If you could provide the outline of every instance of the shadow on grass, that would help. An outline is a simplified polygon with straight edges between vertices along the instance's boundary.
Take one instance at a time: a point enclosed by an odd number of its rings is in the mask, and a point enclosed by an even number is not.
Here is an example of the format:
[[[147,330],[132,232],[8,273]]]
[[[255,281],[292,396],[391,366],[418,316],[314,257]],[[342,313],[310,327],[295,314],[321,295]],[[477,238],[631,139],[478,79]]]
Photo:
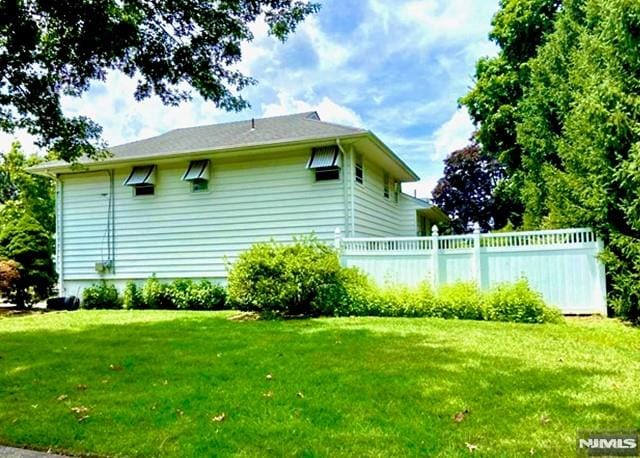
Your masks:
[[[468,454],[466,443],[478,444],[480,453],[510,456],[532,450],[555,455],[572,453],[576,429],[621,428],[638,425],[638,403],[632,393],[622,394],[618,401],[599,392],[593,380],[616,380],[622,376],[615,364],[601,365],[558,360],[563,351],[540,354],[534,347],[539,336],[531,336],[525,326],[505,334],[499,343],[494,327],[483,335],[483,323],[439,326],[440,321],[423,321],[425,328],[419,332],[402,332],[389,320],[360,320],[354,327],[349,320],[315,320],[291,322],[235,322],[203,313],[164,321],[115,324],[90,324],[64,330],[27,330],[0,334],[0,405],[0,443],[60,450],[76,453],[195,456],[242,453],[250,455],[381,455]],[[458,334],[470,325],[480,334],[471,338]],[[461,422],[453,421],[454,414],[466,411]],[[86,407],[85,415],[72,412],[76,407]],[[224,413],[223,421],[213,419]]]

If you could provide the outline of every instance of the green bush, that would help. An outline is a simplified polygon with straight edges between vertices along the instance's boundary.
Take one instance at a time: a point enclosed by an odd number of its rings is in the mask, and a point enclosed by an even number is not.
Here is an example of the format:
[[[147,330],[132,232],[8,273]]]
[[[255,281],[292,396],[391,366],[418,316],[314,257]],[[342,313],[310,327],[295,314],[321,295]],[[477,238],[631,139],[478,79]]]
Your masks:
[[[325,284],[320,287],[312,305],[313,309],[322,315],[346,316],[357,315],[367,315],[377,291],[375,287],[367,275],[358,268],[353,267],[351,268],[343,268],[338,272],[337,281],[332,283]]]
[[[27,214],[17,220],[7,221],[0,233],[0,259],[14,260],[19,275],[4,289],[0,293],[19,308],[26,307],[48,297],[57,277],[53,260],[54,247],[52,238],[37,220]]]
[[[87,309],[116,309],[121,307],[121,302],[117,288],[112,284],[107,283],[106,281],[102,280],[101,282],[84,289],[83,294],[82,308]]]
[[[242,310],[265,312],[289,315],[308,314],[317,314],[322,310],[328,310],[330,305],[323,302],[323,298],[335,293],[326,293],[337,285],[341,269],[337,253],[330,247],[320,242],[314,237],[304,237],[294,240],[293,244],[288,245],[271,242],[254,244],[248,251],[241,254],[229,272],[228,285],[229,299],[234,306]]]
[[[190,309],[195,310],[221,310],[226,308],[227,302],[227,293],[224,287],[206,280],[202,280],[199,282],[193,284],[190,293],[191,298],[190,303]]]
[[[177,309],[176,305],[173,300],[172,290],[170,285],[160,282],[154,274],[144,284],[142,290],[142,296],[145,308],[154,309]]]
[[[203,280],[197,283],[190,280],[181,279],[173,282],[170,286],[170,292],[172,301],[178,309],[191,310],[220,310],[225,308],[226,300],[226,291],[222,286]]]
[[[193,286],[193,282],[188,279],[178,279],[173,282],[167,286],[167,291],[169,295],[170,301],[175,308],[180,309],[189,309],[190,301],[190,292]]]
[[[129,281],[125,286],[123,293],[123,308],[128,309],[141,309],[145,308],[142,290],[137,286],[135,282]]]
[[[498,286],[489,292],[486,297],[486,309],[487,319],[495,321],[505,321],[525,323],[533,323],[556,322],[560,321],[562,316],[559,310],[547,306],[539,293],[531,289],[525,279],[512,284],[505,284]]]
[[[435,294],[427,283],[411,287],[391,284],[380,287],[374,285],[366,275],[357,269],[351,268],[340,271],[338,284],[322,290],[321,302],[324,306],[318,309],[322,314],[338,316],[434,317],[456,319],[506,321],[528,323],[558,322],[562,319],[559,311],[546,305],[539,294],[531,289],[525,280],[512,284],[502,285],[488,292],[481,292],[474,283],[462,282],[441,286]]]
[[[460,282],[441,286],[437,292],[436,303],[431,316],[452,319],[450,318],[477,320],[483,320],[485,315],[484,311],[485,307],[483,295],[474,283]]]

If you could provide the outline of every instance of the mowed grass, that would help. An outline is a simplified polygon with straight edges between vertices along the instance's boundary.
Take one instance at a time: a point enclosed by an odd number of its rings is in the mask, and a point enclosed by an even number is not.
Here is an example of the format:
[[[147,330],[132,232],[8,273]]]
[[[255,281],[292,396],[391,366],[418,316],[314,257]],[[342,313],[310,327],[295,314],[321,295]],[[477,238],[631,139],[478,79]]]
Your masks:
[[[480,456],[575,456],[576,429],[614,430],[640,428],[640,331],[613,320],[572,320],[560,325],[531,325],[428,319],[347,318],[265,322],[231,321],[232,312],[80,311],[0,318],[0,444],[72,453],[111,456],[413,456],[418,455],[465,456],[472,452]]]

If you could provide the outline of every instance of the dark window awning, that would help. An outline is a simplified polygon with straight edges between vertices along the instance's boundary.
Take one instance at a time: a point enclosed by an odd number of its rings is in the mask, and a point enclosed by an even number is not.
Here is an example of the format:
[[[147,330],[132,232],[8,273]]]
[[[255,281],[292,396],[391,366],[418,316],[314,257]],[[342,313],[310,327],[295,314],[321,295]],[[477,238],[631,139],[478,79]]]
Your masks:
[[[187,169],[182,178],[182,180],[186,181],[203,180],[209,180],[209,160],[195,160],[191,161]]]
[[[310,159],[307,164],[307,169],[312,169],[339,168],[339,150],[337,146],[326,146],[328,147],[313,148]]]
[[[126,186],[134,186],[154,184],[155,180],[155,165],[149,165],[145,166],[138,166],[133,168],[130,174],[123,184]]]

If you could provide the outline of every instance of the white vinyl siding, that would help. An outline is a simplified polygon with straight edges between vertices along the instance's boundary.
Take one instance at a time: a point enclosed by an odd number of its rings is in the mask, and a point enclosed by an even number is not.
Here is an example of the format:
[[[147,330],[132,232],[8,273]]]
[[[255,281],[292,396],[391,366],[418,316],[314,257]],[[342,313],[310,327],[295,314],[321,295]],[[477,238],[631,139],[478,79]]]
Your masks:
[[[363,185],[354,186],[355,237],[399,236],[415,236],[417,231],[416,209],[428,207],[427,202],[423,203],[409,196],[400,194],[398,203],[393,197],[389,198],[384,198],[384,180],[385,172],[377,165],[364,158],[364,166],[366,173],[366,178]]]
[[[106,239],[109,181],[106,173],[75,174],[62,176],[64,185],[63,212],[64,234],[63,273],[68,293],[77,294],[68,286],[83,281],[105,279],[146,279],[154,273],[160,278],[222,278],[226,276],[226,260],[233,262],[237,255],[254,243],[271,239],[291,241],[292,236],[315,232],[320,240],[332,244],[336,227],[344,228],[345,216],[344,194],[341,181],[315,182],[314,171],[305,168],[310,152],[306,150],[275,155],[262,159],[212,159],[209,192],[191,193],[191,184],[181,180],[190,159],[170,164],[157,164],[155,195],[142,198],[133,198],[131,188],[121,185],[131,171],[131,166],[115,169],[115,273],[101,277],[95,271],[95,264],[107,255]]]

